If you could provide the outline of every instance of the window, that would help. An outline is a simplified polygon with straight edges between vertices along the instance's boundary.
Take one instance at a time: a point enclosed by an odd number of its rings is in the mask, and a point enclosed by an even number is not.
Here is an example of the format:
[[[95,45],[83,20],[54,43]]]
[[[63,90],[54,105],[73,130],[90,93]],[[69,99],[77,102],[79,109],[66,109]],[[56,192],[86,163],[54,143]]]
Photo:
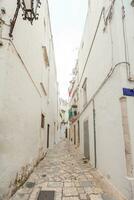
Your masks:
[[[46,34],[46,22],[44,17],[44,28]]]
[[[83,105],[84,107],[87,103],[87,78],[85,78],[82,88],[83,90]]]
[[[44,60],[46,66],[49,66],[49,60],[46,46],[41,47],[43,48],[43,52]]]
[[[77,116],[77,111],[74,111],[74,116]]]
[[[84,45],[84,41],[83,40],[81,48],[83,49]]]
[[[41,128],[44,128],[45,126],[45,117],[42,113],[41,115]]]

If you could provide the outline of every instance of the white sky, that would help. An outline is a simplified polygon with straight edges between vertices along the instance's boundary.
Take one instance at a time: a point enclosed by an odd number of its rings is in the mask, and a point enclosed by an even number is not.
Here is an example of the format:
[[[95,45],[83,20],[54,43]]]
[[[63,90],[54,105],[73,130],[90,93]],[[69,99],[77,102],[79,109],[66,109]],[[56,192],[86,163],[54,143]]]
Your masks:
[[[85,19],[87,14],[88,0],[48,0],[49,2],[50,12],[51,18],[52,30],[54,41],[55,53],[57,69],[58,81],[59,83],[60,97],[67,99],[68,93],[69,82],[71,79],[72,69],[74,68],[76,61],[82,35],[84,29]]]

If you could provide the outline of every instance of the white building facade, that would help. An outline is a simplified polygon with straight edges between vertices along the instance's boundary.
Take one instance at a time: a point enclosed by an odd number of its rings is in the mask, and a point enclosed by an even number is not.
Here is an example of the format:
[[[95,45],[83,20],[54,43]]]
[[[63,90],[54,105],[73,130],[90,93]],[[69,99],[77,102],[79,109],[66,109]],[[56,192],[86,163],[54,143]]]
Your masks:
[[[76,63],[76,65],[74,69],[73,70],[73,77],[71,81],[70,80],[69,95],[69,140],[73,142],[73,144],[79,147],[80,143],[80,126],[78,116],[79,118],[79,90],[77,86],[78,86],[79,77],[78,76],[78,63]]]
[[[101,174],[105,177],[107,181],[112,187],[116,197],[130,200],[134,198],[134,116],[134,67],[134,27],[132,24],[134,16],[134,2],[131,0],[108,0],[104,1],[90,0],[85,27],[78,58],[78,83],[75,89],[77,89],[79,93],[79,98],[78,105],[79,115],[78,119],[80,124],[80,150],[90,161],[93,166],[98,169]]]
[[[59,98],[59,121],[58,119],[59,123],[59,134],[58,138],[59,138],[63,139],[68,137],[69,132],[68,131],[68,108],[69,110],[68,106],[68,102],[65,100],[61,98]]]
[[[49,12],[48,4],[47,0],[42,1],[39,11],[39,19],[32,25],[27,21],[23,20],[22,15],[22,10],[20,9],[14,29],[12,38],[9,37],[10,27],[10,20],[13,19],[17,4],[16,0],[9,1],[7,0],[2,0],[0,3],[0,80],[0,156],[0,199],[8,199],[13,193],[26,179],[33,169],[44,156],[48,148],[52,148],[55,142],[57,132],[58,100],[58,89],[56,69],[54,51]]]

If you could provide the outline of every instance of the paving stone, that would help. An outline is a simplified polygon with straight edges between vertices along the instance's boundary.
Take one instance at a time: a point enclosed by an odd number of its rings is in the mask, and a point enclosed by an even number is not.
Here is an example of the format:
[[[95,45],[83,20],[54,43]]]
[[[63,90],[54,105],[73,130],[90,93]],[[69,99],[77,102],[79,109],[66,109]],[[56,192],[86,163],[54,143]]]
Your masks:
[[[24,194],[20,196],[20,195],[17,194],[15,195],[10,199],[13,200],[28,200],[29,199],[29,195],[28,194]]]
[[[83,164],[83,155],[76,149],[65,140],[54,146],[54,149],[49,150],[47,155],[41,163],[37,167],[26,183],[16,194],[11,200],[37,200],[37,196],[40,190],[51,191],[55,191],[55,200],[85,200],[90,198],[90,200],[102,200],[103,197],[106,200],[116,200],[111,198],[105,194],[101,197],[103,191],[97,187],[92,175],[90,173],[91,167],[88,162],[88,164]]]
[[[59,187],[63,187],[63,183],[61,182],[49,182],[48,185],[48,187],[56,187],[54,188]]]
[[[80,182],[80,185],[83,187],[92,187],[93,186],[92,182],[88,181],[84,181]]]
[[[27,194],[31,193],[32,189],[30,188],[24,188],[26,187],[19,189],[17,193],[18,195]]]
[[[92,193],[95,194],[102,194],[103,193],[102,189],[95,187],[93,188],[92,189]]]
[[[77,187],[77,190],[79,194],[84,194],[85,192],[84,188],[82,187]]]
[[[102,196],[103,200],[115,200],[115,198],[110,196],[111,195],[109,195],[105,193],[103,193]]]
[[[55,197],[59,198],[57,197],[62,198],[62,192],[57,192],[56,190],[55,195]]]
[[[55,200],[62,200],[62,197],[55,197]]]
[[[80,194],[80,199],[83,200],[87,200],[87,195],[85,194]]]
[[[63,188],[63,195],[66,196],[78,196],[78,193],[76,188],[74,187],[65,187],[67,188]]]
[[[48,184],[48,182],[44,182],[40,184],[38,184],[38,188],[39,186],[42,190],[46,188]]]
[[[79,197],[63,197],[63,200],[79,200]]]
[[[99,188],[94,188],[86,187],[84,188],[85,192],[89,195],[93,195],[91,194],[95,195],[102,194],[104,192]]]
[[[25,187],[29,188],[33,188],[35,185],[35,183],[33,182],[26,182],[25,185]]]
[[[77,187],[81,187],[80,183],[78,182],[77,184],[75,181],[75,186]]]
[[[85,192],[88,194],[93,194],[93,191],[91,187],[84,187]]]
[[[102,195],[90,195],[89,198],[89,200],[103,200],[101,196]]]
[[[34,200],[32,199],[36,200],[38,195],[40,191],[39,189],[37,190],[38,189],[35,190],[31,193],[30,198],[29,200]]]
[[[65,182],[64,185],[64,187],[74,187],[76,185],[72,182]]]

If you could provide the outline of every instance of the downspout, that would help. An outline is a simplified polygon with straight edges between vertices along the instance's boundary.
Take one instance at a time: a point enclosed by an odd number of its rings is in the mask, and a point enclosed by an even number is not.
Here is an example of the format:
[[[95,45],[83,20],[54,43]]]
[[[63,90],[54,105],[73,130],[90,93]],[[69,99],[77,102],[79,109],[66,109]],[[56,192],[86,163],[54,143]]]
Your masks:
[[[97,151],[96,138],[96,114],[95,105],[94,98],[92,102],[93,102],[93,118],[94,132],[94,167],[97,168]]]
[[[3,46],[3,42],[1,38],[2,38],[2,29],[3,23],[0,15],[0,46]]]
[[[125,27],[125,8],[122,0],[121,0],[122,6],[122,28],[123,34],[124,48],[125,59],[126,63],[128,63],[129,63],[129,57],[128,59],[129,55],[128,57],[127,46],[127,39]],[[128,67],[127,64],[126,64],[127,75],[128,81],[134,81],[131,73],[131,69],[129,65]]]

